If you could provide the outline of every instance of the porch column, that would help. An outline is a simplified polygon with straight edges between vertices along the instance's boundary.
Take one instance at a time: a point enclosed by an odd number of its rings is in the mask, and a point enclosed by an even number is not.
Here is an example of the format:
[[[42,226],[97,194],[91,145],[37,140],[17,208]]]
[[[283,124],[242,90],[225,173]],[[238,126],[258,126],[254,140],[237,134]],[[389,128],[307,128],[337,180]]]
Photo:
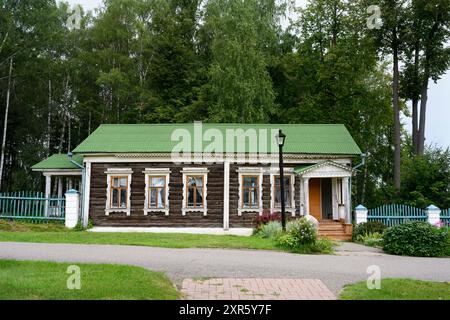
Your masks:
[[[50,198],[51,192],[51,175],[47,175],[45,176],[46,180],[45,193],[45,197],[46,199]],[[48,212],[49,202],[47,199],[45,202],[45,214],[46,218],[48,216]]]
[[[351,209],[351,201],[349,187],[349,178],[347,177],[343,178],[342,179],[343,195],[344,199],[343,200],[345,207],[345,217],[346,223],[351,223],[351,213],[350,215]]]
[[[303,185],[304,203],[304,214],[305,216],[310,214],[309,211],[309,178],[303,178]]]
[[[58,198],[62,198],[63,196],[63,177],[58,177]]]
[[[338,179],[336,178],[332,178],[332,200],[333,220],[339,220],[339,210],[338,206],[339,202],[338,197],[338,189],[339,191],[338,183]]]

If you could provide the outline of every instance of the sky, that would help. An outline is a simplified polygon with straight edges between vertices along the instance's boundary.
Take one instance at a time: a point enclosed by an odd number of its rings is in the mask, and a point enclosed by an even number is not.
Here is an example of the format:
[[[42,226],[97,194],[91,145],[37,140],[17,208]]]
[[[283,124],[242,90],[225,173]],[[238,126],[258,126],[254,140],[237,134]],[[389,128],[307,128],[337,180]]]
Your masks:
[[[450,147],[450,70],[436,84],[430,82],[429,98],[428,100],[427,111],[426,132],[427,144],[436,144],[445,148]],[[92,10],[99,6],[102,2],[102,0],[67,0],[72,4],[81,4],[85,10]],[[402,121],[411,132],[411,119],[403,116]],[[297,5],[303,5],[307,0],[296,0]]]

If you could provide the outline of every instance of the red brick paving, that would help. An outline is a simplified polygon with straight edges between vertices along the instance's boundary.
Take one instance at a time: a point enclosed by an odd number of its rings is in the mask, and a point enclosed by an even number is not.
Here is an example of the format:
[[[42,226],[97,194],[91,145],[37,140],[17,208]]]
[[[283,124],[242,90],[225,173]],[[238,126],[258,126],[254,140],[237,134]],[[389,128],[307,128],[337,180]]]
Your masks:
[[[321,280],[315,279],[250,279],[228,278],[218,278],[214,279],[197,280],[193,279],[185,279],[182,284],[182,288],[181,292],[186,300],[332,300],[336,299],[332,292],[327,288]]]

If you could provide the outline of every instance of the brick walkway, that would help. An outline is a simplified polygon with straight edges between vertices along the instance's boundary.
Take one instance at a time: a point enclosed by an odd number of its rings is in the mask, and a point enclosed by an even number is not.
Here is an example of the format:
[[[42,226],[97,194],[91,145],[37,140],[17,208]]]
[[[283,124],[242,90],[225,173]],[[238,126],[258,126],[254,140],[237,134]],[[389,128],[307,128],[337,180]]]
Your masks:
[[[321,280],[315,279],[245,279],[223,278],[207,279],[202,280],[190,279],[185,279],[182,284],[182,288],[181,292],[186,300],[331,300],[336,299],[332,292],[325,286]]]

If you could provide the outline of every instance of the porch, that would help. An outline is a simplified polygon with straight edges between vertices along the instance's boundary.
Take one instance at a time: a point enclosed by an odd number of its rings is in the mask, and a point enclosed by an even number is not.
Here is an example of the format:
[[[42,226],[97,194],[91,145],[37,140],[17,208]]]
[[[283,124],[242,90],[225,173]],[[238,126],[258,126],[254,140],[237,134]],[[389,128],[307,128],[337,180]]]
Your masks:
[[[324,161],[324,162],[312,165],[296,168],[296,173],[300,176],[301,184],[300,190],[301,214],[305,216],[309,215],[315,218],[319,223],[319,235],[326,236],[338,240],[347,240],[351,238],[352,229],[351,206],[350,181],[352,174],[352,170],[350,166],[332,161]]]

